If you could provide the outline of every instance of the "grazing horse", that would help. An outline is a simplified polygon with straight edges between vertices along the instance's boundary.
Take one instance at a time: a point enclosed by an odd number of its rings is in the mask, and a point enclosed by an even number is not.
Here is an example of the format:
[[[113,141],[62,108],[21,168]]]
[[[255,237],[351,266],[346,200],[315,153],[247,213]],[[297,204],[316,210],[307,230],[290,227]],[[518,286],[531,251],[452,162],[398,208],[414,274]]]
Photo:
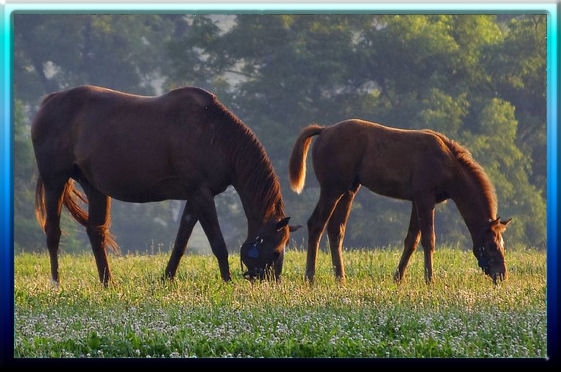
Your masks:
[[[111,198],[129,202],[142,203],[171,199],[186,200],[174,246],[164,276],[172,280],[196,222],[200,222],[218,262],[223,281],[230,281],[228,253],[217,219],[214,198],[232,184],[239,195],[247,218],[248,236],[240,251],[241,259],[248,269],[245,276],[262,278],[274,270],[277,280],[281,274],[285,244],[289,238],[289,217],[285,217],[279,182],[266,152],[252,131],[206,90],[190,87],[181,88],[157,97],[138,96],[94,86],[82,86],[49,94],[43,101],[31,127],[32,140],[39,172],[36,193],[36,216],[46,234],[53,284],[59,284],[58,261],[61,205],[65,205],[75,219],[86,227],[96,262],[100,281],[106,286],[112,278],[104,246],[117,247],[109,231]],[[75,188],[74,180],[82,186],[85,196]],[[80,202],[89,204],[87,212],[80,207]]]
[[[347,221],[354,196],[362,185],[374,192],[389,197],[413,201],[408,232],[404,242],[404,250],[394,276],[396,282],[402,281],[409,259],[421,240],[424,251],[425,279],[430,284],[433,276],[432,258],[435,246],[434,219],[435,205],[450,198],[455,202],[469,230],[473,243],[473,252],[484,272],[495,281],[506,279],[507,271],[504,258],[504,242],[501,236],[510,220],[502,221],[496,216],[497,206],[494,188],[482,168],[465,148],[441,134],[430,130],[405,130],[392,128],[366,121],[353,119],[340,122],[330,127],[311,125],[302,130],[294,146],[289,163],[289,177],[292,190],[300,193],[304,185],[306,169],[306,157],[312,136],[318,136],[312,151],[313,167],[321,188],[319,200],[308,222],[308,244],[306,278],[313,282],[319,241],[327,223],[328,236],[335,276],[340,280],[345,277],[342,255],[342,245]]]

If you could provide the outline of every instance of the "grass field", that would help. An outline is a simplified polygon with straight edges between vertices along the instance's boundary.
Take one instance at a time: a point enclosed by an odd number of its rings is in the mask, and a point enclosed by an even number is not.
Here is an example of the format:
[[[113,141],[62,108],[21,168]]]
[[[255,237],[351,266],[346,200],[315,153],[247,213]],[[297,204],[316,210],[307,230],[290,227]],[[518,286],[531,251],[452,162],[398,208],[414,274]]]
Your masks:
[[[233,282],[222,283],[214,256],[185,256],[181,262],[176,280],[172,283],[159,281],[168,259],[167,254],[136,256],[109,257],[115,284],[104,290],[99,283],[92,254],[60,256],[61,288],[51,288],[47,254],[23,254],[15,256],[15,357],[369,357],[546,357],[546,251],[516,250],[507,252],[508,280],[495,287],[480,271],[471,252],[441,247],[435,253],[435,282],[428,287],[423,281],[422,248],[413,255],[403,284],[397,286],[391,279],[401,252],[397,249],[344,252],[348,281],[342,285],[334,281],[328,253],[319,254],[315,285],[311,286],[303,281],[305,252],[292,250],[287,251],[282,283],[250,283],[242,278],[237,254],[230,257]]]

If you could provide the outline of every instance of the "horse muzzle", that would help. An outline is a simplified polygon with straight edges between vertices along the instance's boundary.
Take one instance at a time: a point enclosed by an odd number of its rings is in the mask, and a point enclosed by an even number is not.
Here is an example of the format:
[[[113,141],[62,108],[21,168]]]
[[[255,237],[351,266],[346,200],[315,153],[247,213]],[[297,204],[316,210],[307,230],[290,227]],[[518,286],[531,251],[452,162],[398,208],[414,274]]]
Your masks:
[[[500,262],[501,261],[485,261],[479,260],[478,263],[486,275],[487,275],[492,279],[494,284],[497,286],[498,282],[506,280],[507,276],[507,269],[504,261]]]
[[[272,279],[274,276],[273,272],[272,265],[266,265],[265,268],[259,267],[248,268],[248,270],[243,273],[243,277],[248,280],[253,281],[257,279],[261,281],[266,280]]]
[[[246,279],[252,281],[256,279],[263,280],[264,278],[264,269],[254,268],[253,269],[245,271],[243,274],[244,279]]]

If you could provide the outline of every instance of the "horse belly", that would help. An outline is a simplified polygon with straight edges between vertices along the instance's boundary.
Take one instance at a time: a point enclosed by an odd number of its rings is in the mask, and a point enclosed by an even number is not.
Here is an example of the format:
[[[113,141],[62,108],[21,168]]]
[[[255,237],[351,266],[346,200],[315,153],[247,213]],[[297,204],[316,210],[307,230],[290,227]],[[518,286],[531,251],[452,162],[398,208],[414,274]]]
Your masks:
[[[407,200],[411,200],[412,196],[410,191],[408,187],[402,183],[398,182],[393,182],[389,180],[378,180],[371,182],[361,182],[361,184],[373,192],[380,195],[393,198]]]
[[[181,200],[187,200],[186,186],[181,183],[177,177],[169,177],[160,180],[156,183],[146,187],[139,187],[117,188],[113,191],[108,191],[108,195],[116,199],[123,201],[140,203],[161,201],[170,199]]]
[[[75,148],[75,165],[79,169],[80,177],[97,190],[115,199],[132,202],[143,202],[163,200],[175,196],[183,196],[186,188],[181,183],[173,170],[166,161],[166,156],[155,150],[156,146],[152,147],[152,153],[147,155],[149,147],[140,150],[134,146],[113,146],[109,142],[108,146],[83,147],[96,149],[87,153],[79,146]]]
[[[382,164],[376,161],[365,161],[362,165],[358,175],[360,183],[371,191],[384,196],[400,199],[405,199],[410,200],[412,196],[411,182],[412,176],[412,172],[410,168],[405,166],[399,166],[390,162]]]
[[[82,170],[84,177],[89,184],[96,189],[104,194],[116,199],[129,202],[144,202],[159,201],[169,199],[185,199],[187,187],[176,176],[163,174],[155,176],[153,172],[147,172],[144,174],[135,169],[127,168],[114,167],[110,169],[98,170]]]

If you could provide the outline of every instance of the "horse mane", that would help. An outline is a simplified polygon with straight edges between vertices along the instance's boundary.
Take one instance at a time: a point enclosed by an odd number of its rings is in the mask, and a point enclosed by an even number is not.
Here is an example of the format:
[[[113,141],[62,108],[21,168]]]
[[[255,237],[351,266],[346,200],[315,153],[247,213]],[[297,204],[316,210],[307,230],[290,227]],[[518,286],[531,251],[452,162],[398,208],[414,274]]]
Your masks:
[[[243,190],[252,190],[245,197],[252,198],[252,205],[263,205],[263,216],[277,215],[284,216],[284,209],[279,181],[271,162],[263,146],[251,129],[247,126],[215,97],[210,110],[214,120],[219,119],[221,134],[214,139],[221,138],[222,148],[227,159],[234,159],[237,175],[237,181]]]
[[[439,137],[448,147],[458,161],[481,189],[488,206],[491,218],[495,218],[497,211],[497,198],[495,189],[488,176],[482,166],[474,160],[470,151],[455,141],[450,139],[443,134],[430,130],[425,130]]]

